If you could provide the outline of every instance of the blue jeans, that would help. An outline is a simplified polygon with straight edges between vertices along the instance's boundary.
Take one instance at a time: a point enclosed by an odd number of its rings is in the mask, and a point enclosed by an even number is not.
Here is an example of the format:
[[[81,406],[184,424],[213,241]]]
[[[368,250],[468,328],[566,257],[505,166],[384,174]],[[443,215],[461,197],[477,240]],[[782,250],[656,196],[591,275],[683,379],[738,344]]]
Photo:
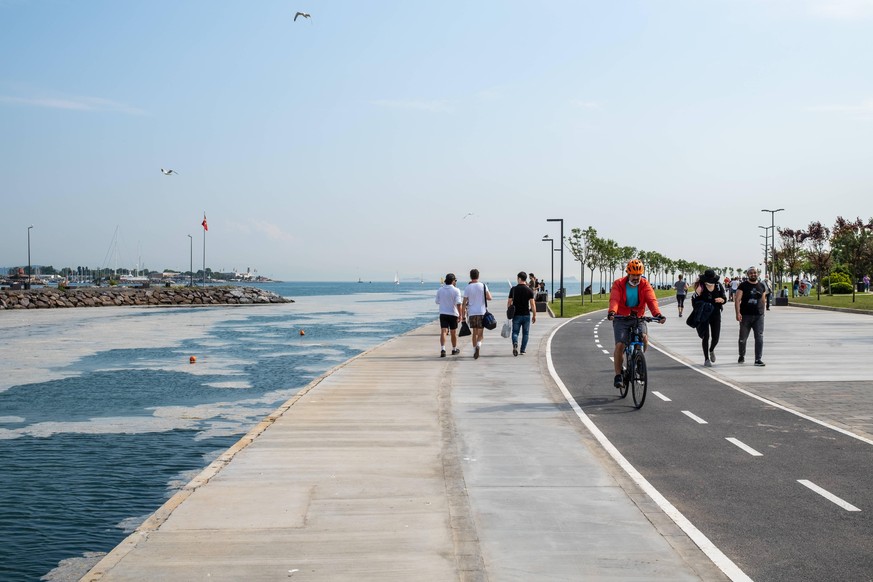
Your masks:
[[[515,346],[518,342],[519,330],[523,331],[522,341],[520,349],[523,353],[526,349],[530,332],[531,319],[531,315],[517,315],[513,317],[512,324],[512,342]]]

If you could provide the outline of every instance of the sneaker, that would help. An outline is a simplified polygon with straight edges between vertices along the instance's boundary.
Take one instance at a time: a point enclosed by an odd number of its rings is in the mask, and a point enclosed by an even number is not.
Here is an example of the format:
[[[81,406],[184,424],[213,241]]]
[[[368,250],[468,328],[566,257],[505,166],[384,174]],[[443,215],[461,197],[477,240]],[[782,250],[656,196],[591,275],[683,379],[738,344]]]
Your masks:
[[[709,354],[709,360],[714,363],[716,361],[716,357],[714,353],[714,351],[710,351]]]
[[[526,352],[522,350],[521,352],[520,350],[520,354],[523,355],[526,353]]]
[[[516,356],[518,355],[518,351],[517,344],[513,344],[513,355]]]
[[[440,353],[440,357],[442,358],[446,357],[446,350],[444,349],[442,349]]]
[[[765,365],[765,363],[763,361],[759,360],[755,360],[754,364],[755,366],[764,367]]]
[[[478,346],[476,346],[474,350],[474,359],[478,359],[480,354],[480,347]]]
[[[614,376],[614,387],[617,388],[622,388],[623,385],[622,376],[619,374]]]
[[[453,349],[451,353],[451,355],[456,355],[460,354],[460,349]]]
[[[704,363],[704,367],[712,367],[712,364],[710,359],[706,359]]]
[[[744,356],[739,356],[738,361],[739,364],[741,364],[745,362]]]

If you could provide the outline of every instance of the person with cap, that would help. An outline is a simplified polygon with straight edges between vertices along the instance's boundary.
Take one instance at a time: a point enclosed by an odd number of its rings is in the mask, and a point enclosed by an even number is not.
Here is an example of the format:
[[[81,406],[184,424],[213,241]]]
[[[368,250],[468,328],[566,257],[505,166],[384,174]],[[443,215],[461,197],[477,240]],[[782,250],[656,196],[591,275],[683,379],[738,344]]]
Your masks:
[[[736,314],[736,318],[739,323],[739,335],[738,348],[739,352],[738,363],[745,363],[746,342],[750,332],[754,331],[755,355],[755,366],[766,366],[762,360],[765,308],[767,292],[766,287],[758,278],[757,268],[753,266],[746,271],[747,278],[738,287],[734,303]]]
[[[512,311],[512,331],[511,335],[513,356],[519,356],[519,346],[518,341],[520,331],[522,337],[520,353],[525,354],[529,338],[531,324],[536,322],[535,292],[527,283],[527,274],[522,271],[517,274],[517,285],[510,288],[507,304],[507,309]]]
[[[721,317],[723,306],[727,299],[725,289],[720,282],[718,277],[712,269],[707,269],[694,284],[694,292],[691,299],[694,312],[703,311],[705,305],[712,306],[705,309],[710,313],[705,320],[697,322],[696,327],[698,334],[701,338],[704,357],[704,367],[711,367],[716,358],[714,351],[720,337]]]
[[[461,353],[457,346],[458,323],[463,319],[463,302],[461,292],[456,286],[457,279],[453,273],[449,273],[445,276],[444,283],[437,292],[435,303],[439,305],[440,333],[440,357],[446,357],[446,338],[450,333],[452,348],[452,356]]]
[[[629,339],[630,328],[634,322],[626,319],[615,319],[616,315],[624,318],[634,312],[638,317],[644,317],[647,305],[653,317],[659,319],[659,323],[663,324],[666,319],[662,316],[654,290],[648,280],[642,277],[644,270],[644,264],[638,259],[631,259],[626,268],[627,276],[614,281],[610,291],[609,308],[607,316],[608,320],[612,321],[615,341],[614,360],[614,385],[617,389],[622,387],[622,380],[621,371],[624,355],[624,349]],[[645,322],[641,320],[640,324],[643,334],[644,349],[647,349],[647,327]]]

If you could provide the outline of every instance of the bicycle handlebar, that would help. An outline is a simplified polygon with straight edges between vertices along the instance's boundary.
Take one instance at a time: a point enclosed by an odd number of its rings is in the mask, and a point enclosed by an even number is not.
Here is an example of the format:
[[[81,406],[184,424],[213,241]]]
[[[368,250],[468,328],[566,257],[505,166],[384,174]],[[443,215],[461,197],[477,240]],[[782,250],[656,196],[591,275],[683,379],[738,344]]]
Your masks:
[[[613,315],[613,319],[628,320],[639,320],[649,322],[659,322],[666,319],[662,314],[660,317],[644,316],[640,317],[635,315],[627,316],[622,316],[617,314]]]

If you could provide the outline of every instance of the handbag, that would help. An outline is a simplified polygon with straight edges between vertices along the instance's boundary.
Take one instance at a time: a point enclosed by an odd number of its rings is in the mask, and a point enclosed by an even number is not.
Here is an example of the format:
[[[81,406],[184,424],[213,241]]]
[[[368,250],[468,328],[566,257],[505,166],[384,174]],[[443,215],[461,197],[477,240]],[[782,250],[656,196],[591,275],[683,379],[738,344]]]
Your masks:
[[[497,322],[496,318],[487,308],[487,286],[483,284],[485,292],[484,294],[486,311],[483,317],[483,325],[486,329],[490,330],[494,330],[497,326]]]
[[[472,333],[465,319],[461,323],[460,329],[457,336],[461,337],[468,336],[472,334]]]
[[[515,314],[515,306],[516,305],[512,304],[507,307],[506,314],[507,319],[511,320],[514,318]]]
[[[500,336],[504,338],[508,338],[511,336],[512,330],[512,324],[510,321],[506,321],[503,325]]]

